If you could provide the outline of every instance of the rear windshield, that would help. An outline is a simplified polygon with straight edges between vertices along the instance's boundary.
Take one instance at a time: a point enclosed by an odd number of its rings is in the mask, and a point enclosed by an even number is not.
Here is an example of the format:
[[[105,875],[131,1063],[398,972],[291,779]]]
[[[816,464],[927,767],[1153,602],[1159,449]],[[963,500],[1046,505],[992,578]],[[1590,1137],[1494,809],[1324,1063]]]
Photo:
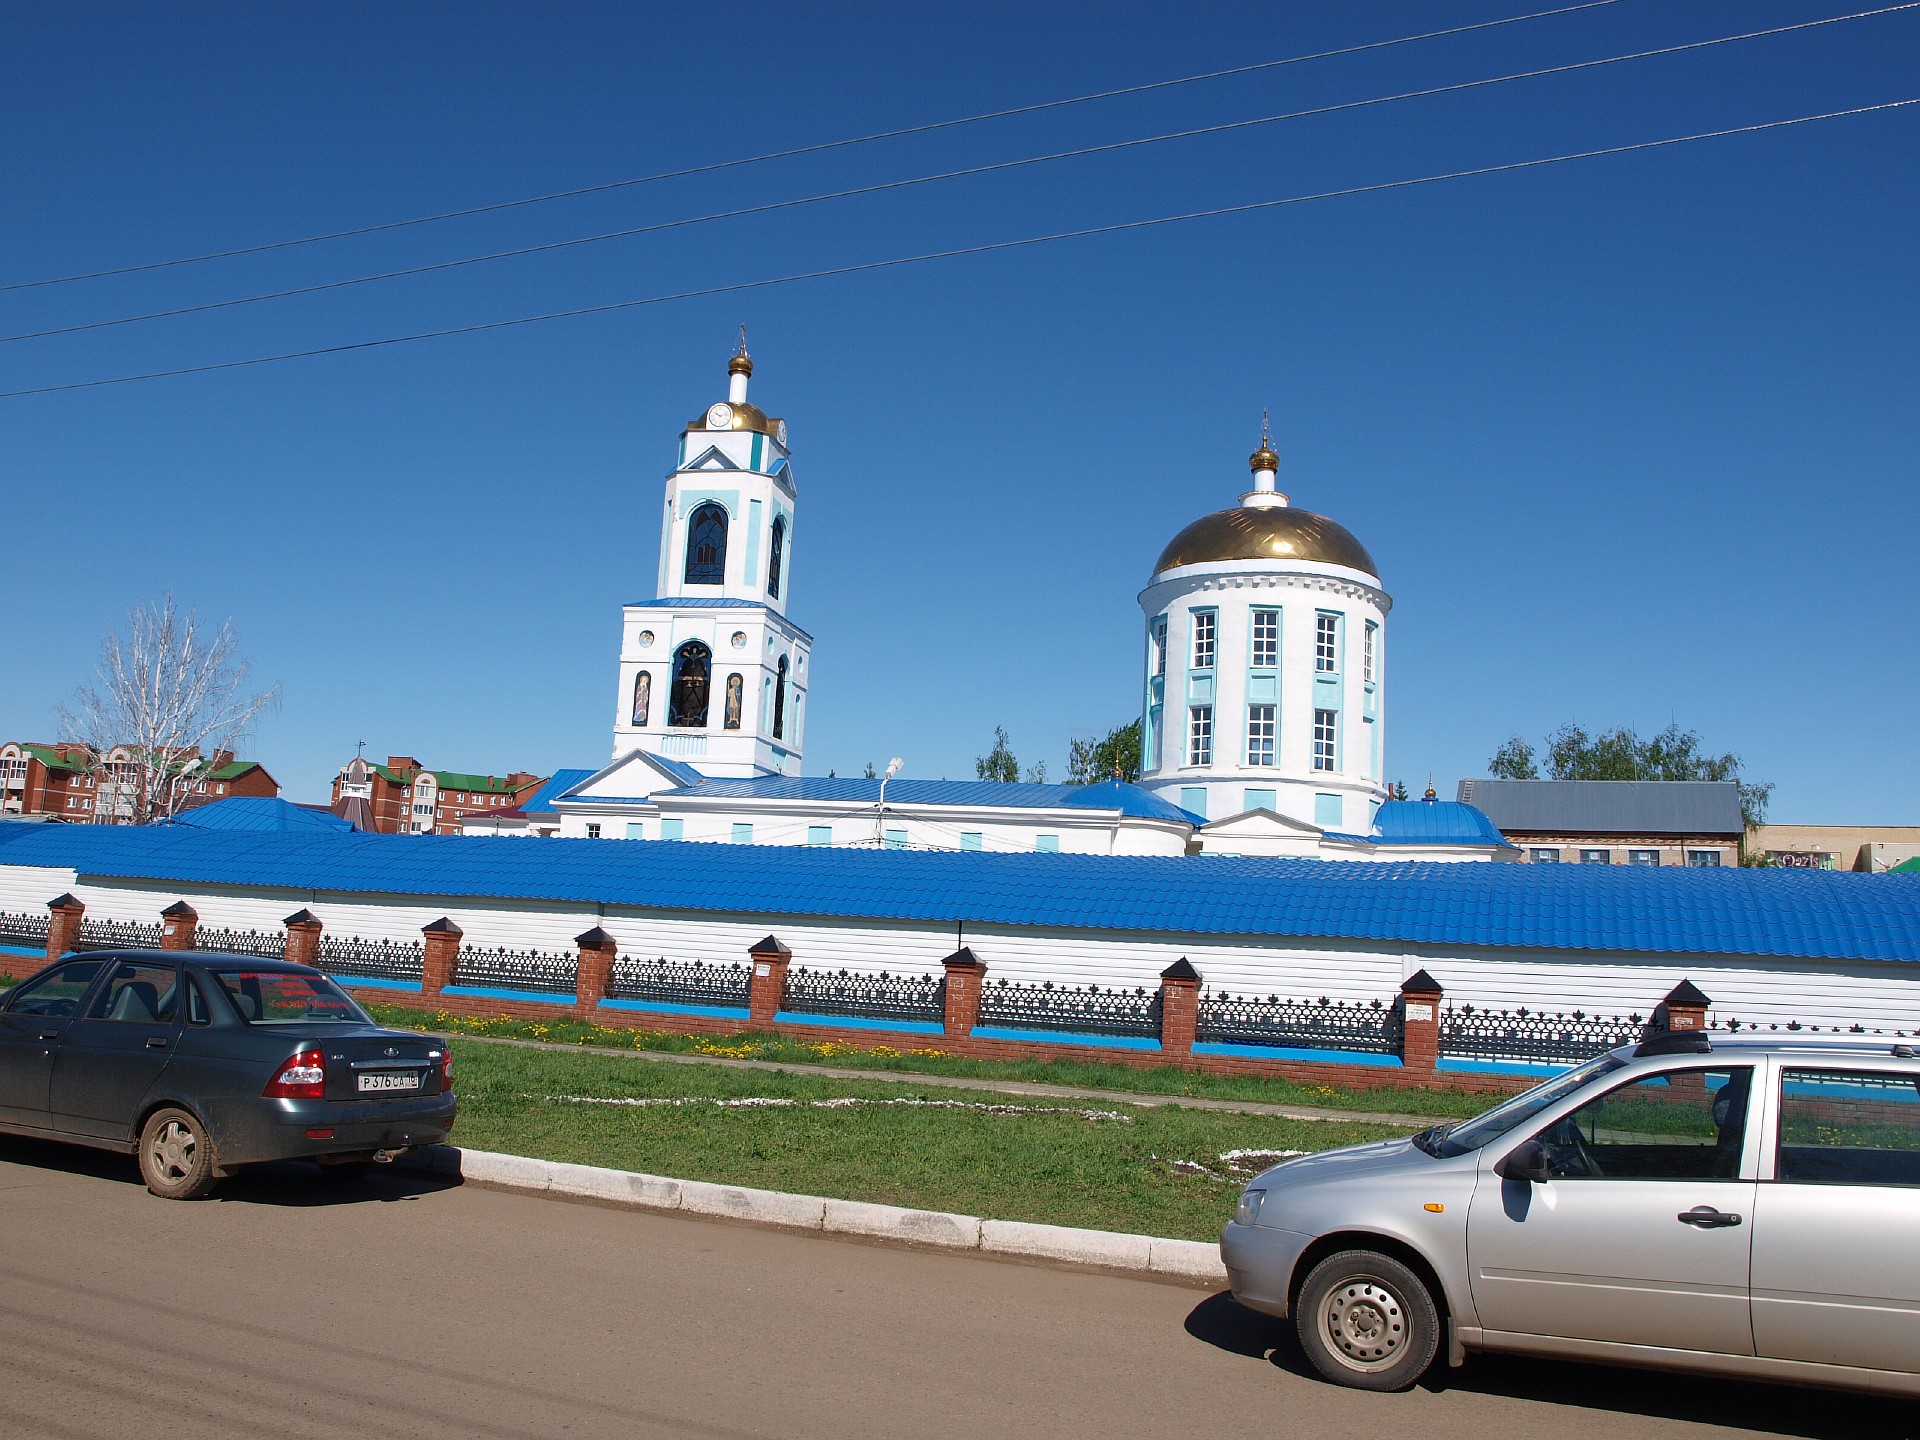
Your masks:
[[[235,970],[212,972],[243,1019],[255,1024],[326,1023],[369,1024],[369,1017],[325,976],[271,971],[267,972]]]

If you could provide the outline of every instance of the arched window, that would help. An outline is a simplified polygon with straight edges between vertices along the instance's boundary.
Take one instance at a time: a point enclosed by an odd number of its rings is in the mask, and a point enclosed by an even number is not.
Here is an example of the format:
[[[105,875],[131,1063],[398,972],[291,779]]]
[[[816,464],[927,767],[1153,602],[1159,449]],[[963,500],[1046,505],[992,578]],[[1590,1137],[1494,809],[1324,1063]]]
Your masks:
[[[689,520],[684,579],[687,584],[719,585],[724,584],[728,520],[726,510],[718,503],[709,501],[696,507]]]
[[[789,669],[789,661],[784,655],[779,659],[774,694],[771,733],[776,738],[783,738],[784,726],[785,702]]]
[[[675,652],[668,721],[670,727],[701,728],[707,725],[709,703],[711,651],[699,641],[689,641]]]
[[[767,593],[772,598],[779,598],[786,534],[786,522],[784,516],[779,516],[774,519],[771,533],[770,556],[767,586]]]

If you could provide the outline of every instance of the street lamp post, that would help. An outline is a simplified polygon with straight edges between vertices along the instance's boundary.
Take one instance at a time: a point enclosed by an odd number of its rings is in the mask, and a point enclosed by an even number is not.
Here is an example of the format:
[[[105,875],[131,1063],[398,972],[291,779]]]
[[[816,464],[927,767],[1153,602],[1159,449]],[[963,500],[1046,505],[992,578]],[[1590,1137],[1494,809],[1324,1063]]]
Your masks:
[[[881,779],[879,798],[876,815],[876,827],[874,840],[877,847],[884,845],[884,821],[886,786],[903,766],[903,758],[895,756],[890,760]]]

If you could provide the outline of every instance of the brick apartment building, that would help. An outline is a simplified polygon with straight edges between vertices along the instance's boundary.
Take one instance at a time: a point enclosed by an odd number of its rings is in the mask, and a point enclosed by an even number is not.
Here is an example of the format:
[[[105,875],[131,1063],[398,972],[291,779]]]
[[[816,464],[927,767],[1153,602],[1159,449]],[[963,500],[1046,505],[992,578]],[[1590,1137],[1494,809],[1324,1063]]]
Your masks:
[[[1524,862],[1709,867],[1738,866],[1744,827],[1738,785],[1733,782],[1690,782],[1472,779],[1459,782],[1458,799],[1480,809],[1510,842],[1520,847]]]
[[[389,834],[459,834],[464,819],[512,810],[540,789],[546,778],[527,772],[513,772],[503,776],[429,770],[411,756],[390,756],[383,766],[358,757],[342,767],[333,784],[332,812],[354,822],[360,829]]]
[[[80,743],[8,742],[0,746],[0,815],[37,815],[77,823],[132,823],[134,772],[129,748],[120,746],[102,756]],[[230,751],[216,751],[206,772],[194,781],[179,808],[183,810],[233,796],[279,796],[280,786],[259,762],[237,760]],[[199,750],[182,751],[178,758],[182,766],[200,762]]]

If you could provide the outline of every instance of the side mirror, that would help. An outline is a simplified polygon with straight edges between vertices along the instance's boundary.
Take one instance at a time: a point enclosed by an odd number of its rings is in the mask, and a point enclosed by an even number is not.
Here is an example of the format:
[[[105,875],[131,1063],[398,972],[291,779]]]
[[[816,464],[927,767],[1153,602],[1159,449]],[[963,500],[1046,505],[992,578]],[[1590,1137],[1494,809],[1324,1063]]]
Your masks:
[[[1545,1149],[1538,1139],[1530,1139],[1517,1146],[1495,1164],[1494,1173],[1505,1179],[1531,1183],[1544,1183],[1551,1178]]]

